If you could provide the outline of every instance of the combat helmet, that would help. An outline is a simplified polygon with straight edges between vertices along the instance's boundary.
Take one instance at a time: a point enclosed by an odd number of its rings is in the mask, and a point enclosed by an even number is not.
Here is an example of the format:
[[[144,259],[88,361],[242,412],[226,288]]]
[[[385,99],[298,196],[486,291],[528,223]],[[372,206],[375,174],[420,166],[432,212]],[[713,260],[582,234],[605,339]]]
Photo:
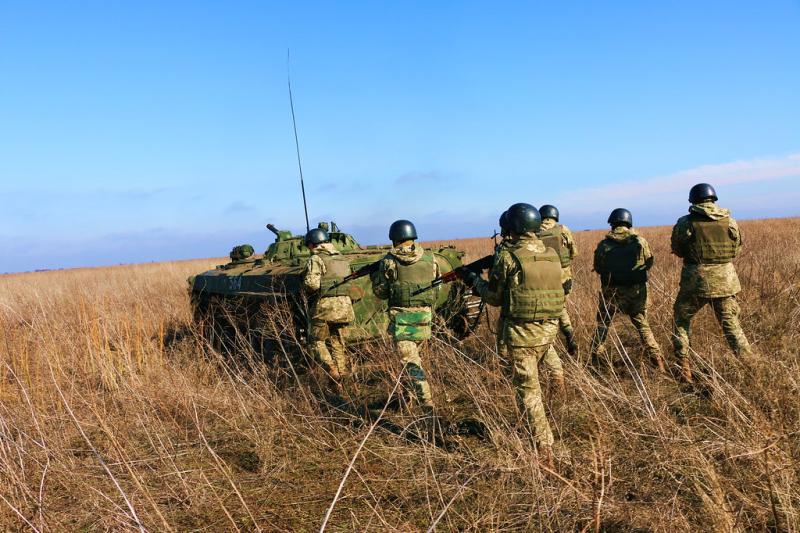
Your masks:
[[[690,189],[689,196],[689,203],[696,204],[709,199],[715,201],[719,200],[713,186],[707,183],[700,183],[695,185]]]
[[[320,228],[313,228],[307,232],[305,238],[305,242],[306,246],[317,245],[327,242],[330,240],[328,233],[324,229]]]
[[[545,204],[540,207],[539,212],[542,219],[547,218],[551,218],[558,222],[559,220],[559,210],[554,206],[549,204]]]
[[[509,207],[507,211],[507,215],[509,223],[509,229],[519,235],[530,232],[536,233],[540,230],[542,219],[538,210],[530,204],[524,203],[516,203]]]
[[[503,237],[509,234],[510,229],[508,217],[508,211],[504,211],[499,218],[500,233]]]
[[[418,239],[416,229],[413,223],[405,219],[401,219],[392,223],[389,229],[389,239],[394,243],[402,242],[410,240],[414,240]]]
[[[633,220],[632,215],[630,211],[624,208],[615,208],[611,213],[608,218],[607,222],[613,227],[622,226],[626,226],[629,228],[633,227]]]

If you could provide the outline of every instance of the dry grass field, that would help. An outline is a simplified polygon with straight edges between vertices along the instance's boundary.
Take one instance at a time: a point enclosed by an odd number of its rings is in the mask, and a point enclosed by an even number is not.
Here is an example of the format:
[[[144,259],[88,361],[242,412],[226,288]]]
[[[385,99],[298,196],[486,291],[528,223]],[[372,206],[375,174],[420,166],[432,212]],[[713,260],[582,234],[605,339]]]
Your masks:
[[[489,319],[478,336],[461,343],[432,339],[425,361],[439,410],[452,429],[450,450],[408,438],[325,401],[309,371],[289,380],[276,365],[243,365],[214,355],[193,332],[185,278],[220,262],[207,260],[0,276],[0,524],[8,531],[275,531],[282,530],[379,531],[800,531],[800,218],[742,222],[746,245],[737,265],[744,289],[741,298],[743,323],[759,358],[745,364],[731,354],[709,308],[696,317],[692,338],[700,379],[690,388],[643,365],[636,335],[624,316],[615,320],[608,347],[623,363],[596,376],[565,356],[568,390],[563,401],[550,396],[546,375],[542,377],[550,419],[557,437],[557,472],[541,470],[513,403],[513,389],[494,351]],[[650,322],[665,353],[670,355],[671,304],[677,291],[680,263],[669,252],[669,228],[643,228],[657,258],[651,282]],[[581,255],[575,267],[576,288],[568,303],[585,358],[594,325],[598,284],[590,257],[602,231],[576,233]],[[400,366],[385,344],[362,351],[362,380],[384,375],[388,399]],[[474,258],[491,250],[489,238],[458,241]],[[414,422],[400,407],[394,420]]]

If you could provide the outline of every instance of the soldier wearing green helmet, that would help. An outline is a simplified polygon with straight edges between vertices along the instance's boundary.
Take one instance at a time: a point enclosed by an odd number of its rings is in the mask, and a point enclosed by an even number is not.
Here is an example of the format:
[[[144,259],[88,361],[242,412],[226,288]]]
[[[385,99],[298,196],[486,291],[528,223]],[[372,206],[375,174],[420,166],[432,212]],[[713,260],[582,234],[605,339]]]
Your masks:
[[[379,270],[373,278],[373,290],[377,297],[388,300],[390,321],[389,332],[394,341],[396,351],[404,365],[405,372],[413,387],[417,400],[428,420],[432,422],[434,406],[430,387],[422,365],[421,348],[431,336],[432,310],[437,294],[436,290],[419,291],[429,286],[441,274],[432,252],[426,250],[415,242],[418,237],[414,224],[407,220],[397,220],[389,228],[389,238],[392,243],[392,250],[382,259]],[[429,428],[429,436],[433,437],[434,427],[432,423]]]
[[[727,342],[736,355],[745,358],[751,355],[751,348],[739,321],[740,310],[736,295],[742,290],[733,262],[742,247],[742,235],[737,223],[728,210],[720,207],[716,203],[718,197],[713,187],[705,182],[691,187],[689,198],[689,214],[680,218],[673,228],[671,238],[672,252],[683,260],[679,292],[674,305],[674,321],[673,342],[675,354],[681,366],[682,380],[692,382],[689,342],[691,320],[707,303],[711,306],[722,327]]]
[[[604,346],[612,320],[616,314],[621,313],[628,316],[636,329],[649,359],[661,371],[665,370],[660,347],[654,337],[647,318],[648,298],[647,286],[648,272],[655,261],[647,241],[634,230],[632,213],[623,207],[612,210],[608,220],[611,230],[598,245],[594,254],[594,270],[600,276],[601,288],[597,317],[597,327],[591,345],[591,364],[596,367],[607,354]]]
[[[305,271],[303,279],[304,287],[311,300],[309,331],[309,339],[311,351],[333,381],[337,389],[341,390],[341,380],[350,376],[352,372],[352,367],[346,352],[343,330],[355,320],[352,302],[347,292],[347,286],[340,285],[341,280],[350,273],[349,263],[335,247],[330,243],[328,234],[323,228],[313,228],[306,234],[305,242],[311,253],[305,265]]]
[[[467,276],[464,281],[474,286],[477,292],[488,304],[501,307],[504,318],[502,336],[513,365],[513,381],[516,389],[518,403],[530,424],[540,457],[545,463],[552,467],[552,453],[553,435],[546,416],[538,374],[538,365],[548,352],[558,332],[558,319],[564,306],[564,293],[561,281],[561,266],[557,253],[543,244],[536,235],[541,225],[541,217],[538,210],[530,204],[518,203],[508,209],[510,244],[500,251],[486,281],[475,275]]]

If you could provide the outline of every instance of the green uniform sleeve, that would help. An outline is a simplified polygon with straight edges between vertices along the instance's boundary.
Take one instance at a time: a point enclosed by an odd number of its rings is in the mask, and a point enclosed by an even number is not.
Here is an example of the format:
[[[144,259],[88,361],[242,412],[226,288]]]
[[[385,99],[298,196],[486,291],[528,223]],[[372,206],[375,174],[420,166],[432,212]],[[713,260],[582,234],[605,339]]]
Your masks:
[[[733,217],[729,217],[729,230],[732,238],[734,239],[736,247],[736,256],[740,252],[743,242],[742,234],[737,222]]]
[[[563,242],[566,247],[569,251],[570,259],[576,258],[579,254],[577,245],[573,235],[570,229],[565,226],[562,226],[562,234]]]
[[[604,249],[601,242],[597,246],[594,253],[593,264],[593,270],[598,273],[602,273],[604,268]]]
[[[389,299],[391,283],[396,279],[396,265],[394,261],[387,257],[382,260],[379,270],[372,276],[372,285],[373,291],[378,298],[383,299]]]
[[[681,217],[677,222],[673,228],[671,238],[671,248],[673,253],[677,256],[681,258],[685,257],[687,246],[689,243],[692,236],[690,223],[689,225],[687,217]]]
[[[304,280],[303,278],[304,287],[308,293],[313,293],[319,291],[321,286],[321,279],[324,273],[324,263],[317,255],[313,255],[306,260]]]
[[[654,257],[648,242],[642,236],[637,236],[641,246],[640,256],[639,260],[642,265],[644,270],[650,270],[654,263]]]

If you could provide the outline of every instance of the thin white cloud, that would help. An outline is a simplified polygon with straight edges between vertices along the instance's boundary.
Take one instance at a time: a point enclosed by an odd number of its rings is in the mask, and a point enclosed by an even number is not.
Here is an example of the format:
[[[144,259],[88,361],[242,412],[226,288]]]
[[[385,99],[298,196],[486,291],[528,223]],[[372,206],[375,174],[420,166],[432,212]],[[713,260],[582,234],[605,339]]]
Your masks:
[[[683,198],[691,186],[700,182],[707,182],[717,187],[727,185],[776,180],[796,176],[800,177],[800,152],[781,157],[775,158],[761,158],[718,164],[703,165],[671,174],[639,180],[622,182],[596,187],[585,188],[572,191],[568,196],[572,210],[595,210],[598,206],[609,202],[618,203],[623,200],[649,198],[655,201],[663,201],[664,197],[658,195],[672,195],[680,193]]]

